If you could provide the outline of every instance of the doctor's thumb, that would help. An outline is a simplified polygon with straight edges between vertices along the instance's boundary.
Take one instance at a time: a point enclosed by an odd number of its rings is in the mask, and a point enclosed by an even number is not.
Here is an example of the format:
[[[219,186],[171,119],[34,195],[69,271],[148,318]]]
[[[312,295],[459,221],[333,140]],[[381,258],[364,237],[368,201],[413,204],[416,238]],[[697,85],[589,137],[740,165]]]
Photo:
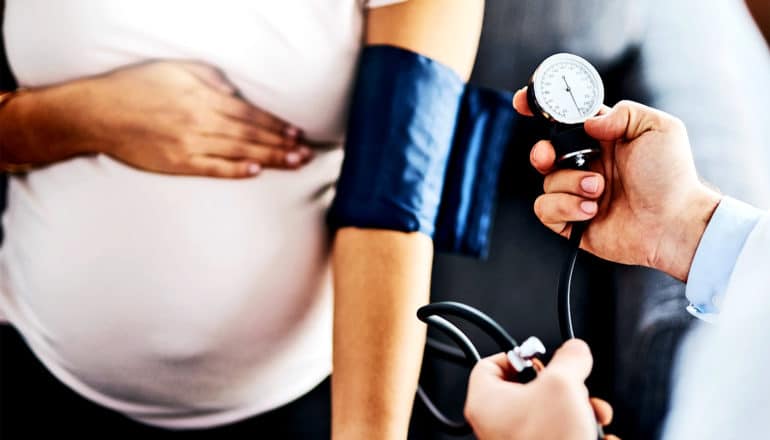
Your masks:
[[[546,370],[552,374],[558,374],[570,379],[582,382],[589,376],[593,364],[593,360],[589,346],[584,341],[577,339],[572,339],[565,342],[555,353],[552,359],[547,365]]]
[[[586,133],[599,141],[615,141],[621,139],[631,141],[648,131],[661,129],[665,126],[666,118],[664,113],[633,101],[621,101],[606,113],[587,119],[584,125]]]

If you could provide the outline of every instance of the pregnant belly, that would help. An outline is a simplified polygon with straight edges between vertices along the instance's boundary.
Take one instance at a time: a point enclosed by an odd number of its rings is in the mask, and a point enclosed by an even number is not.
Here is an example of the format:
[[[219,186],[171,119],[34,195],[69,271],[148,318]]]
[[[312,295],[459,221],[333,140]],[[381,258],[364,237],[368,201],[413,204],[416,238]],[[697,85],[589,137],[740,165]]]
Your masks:
[[[328,291],[328,245],[323,218],[330,196],[328,188],[338,172],[341,152],[322,153],[302,171],[267,171],[255,179],[237,181],[155,175],[134,170],[105,157],[75,159],[12,181],[5,223],[9,235],[2,251],[11,291],[5,293],[28,326],[52,349],[60,362],[89,376],[108,374],[118,366],[122,376],[133,367],[141,369],[154,362],[183,368],[187,364],[211,369],[214,363],[237,371],[239,364],[253,364],[269,359],[281,339],[290,337],[317,308],[322,293]]]

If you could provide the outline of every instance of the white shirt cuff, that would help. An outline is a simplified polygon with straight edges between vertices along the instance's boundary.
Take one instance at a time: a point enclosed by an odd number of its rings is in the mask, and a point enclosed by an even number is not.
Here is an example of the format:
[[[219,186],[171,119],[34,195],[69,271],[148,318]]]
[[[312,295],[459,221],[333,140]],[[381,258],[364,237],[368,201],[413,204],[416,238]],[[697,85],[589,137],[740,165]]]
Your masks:
[[[713,322],[717,315],[737,259],[748,237],[764,212],[752,206],[729,197],[723,197],[705,230],[697,249],[689,272],[686,295],[690,302],[687,311],[706,322]]]

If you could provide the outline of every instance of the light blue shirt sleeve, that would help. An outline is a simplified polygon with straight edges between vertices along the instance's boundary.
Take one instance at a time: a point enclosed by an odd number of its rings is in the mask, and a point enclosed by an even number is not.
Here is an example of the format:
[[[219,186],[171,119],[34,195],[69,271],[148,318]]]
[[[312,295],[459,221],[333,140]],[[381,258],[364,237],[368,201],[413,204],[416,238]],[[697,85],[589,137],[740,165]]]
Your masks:
[[[691,304],[686,309],[696,317],[705,321],[713,322],[717,315],[737,259],[748,237],[764,213],[760,210],[750,205],[725,196],[719,204],[706,228],[697,249],[689,272],[686,290],[686,295]]]

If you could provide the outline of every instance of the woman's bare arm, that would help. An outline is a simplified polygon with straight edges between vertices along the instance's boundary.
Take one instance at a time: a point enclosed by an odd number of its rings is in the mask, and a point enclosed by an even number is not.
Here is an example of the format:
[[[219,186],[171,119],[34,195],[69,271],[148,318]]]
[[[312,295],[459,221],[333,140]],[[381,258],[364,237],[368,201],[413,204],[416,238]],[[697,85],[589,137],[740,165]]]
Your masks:
[[[335,278],[333,409],[333,439],[405,439],[418,378],[425,338],[425,328],[415,317],[416,309],[428,300],[433,249],[431,239],[423,234],[352,228],[341,228],[335,238],[333,259]],[[372,10],[367,18],[367,44],[387,44],[404,48],[420,53],[452,67],[464,80],[468,78],[475,58],[483,14],[483,0],[410,0],[404,3]]]
[[[764,35],[769,45],[770,43],[770,3],[766,0],[747,0],[746,2],[758,24],[760,29]]]
[[[299,145],[298,131],[268,113],[254,107],[235,95],[235,89],[216,69],[200,63],[176,62],[154,62],[127,67],[102,75],[30,90],[17,95],[0,107],[0,166],[27,164],[38,166],[50,164],[83,154],[104,153],[135,167],[152,172],[220,177],[247,177],[258,173],[261,166],[296,168],[310,157],[310,150]]]

